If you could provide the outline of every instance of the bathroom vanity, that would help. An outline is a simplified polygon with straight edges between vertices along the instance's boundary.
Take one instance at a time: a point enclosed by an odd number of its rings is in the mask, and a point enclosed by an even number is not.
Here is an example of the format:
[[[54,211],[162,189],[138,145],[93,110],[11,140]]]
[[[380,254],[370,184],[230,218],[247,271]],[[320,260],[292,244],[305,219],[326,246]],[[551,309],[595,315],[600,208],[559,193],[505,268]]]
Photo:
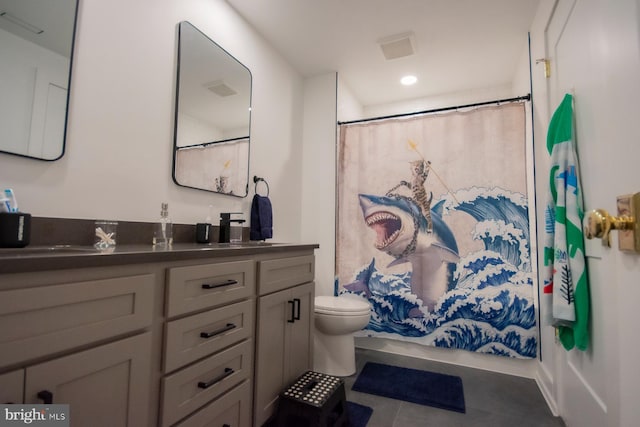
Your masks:
[[[112,253],[102,253],[86,248],[27,248],[23,250],[0,250],[0,403],[69,403],[73,425],[136,426],[200,426],[211,420],[232,426],[260,425],[272,415],[280,391],[299,375],[312,367],[314,272],[314,251],[319,245],[247,244],[177,245],[170,249],[155,250],[149,245],[118,246]]]

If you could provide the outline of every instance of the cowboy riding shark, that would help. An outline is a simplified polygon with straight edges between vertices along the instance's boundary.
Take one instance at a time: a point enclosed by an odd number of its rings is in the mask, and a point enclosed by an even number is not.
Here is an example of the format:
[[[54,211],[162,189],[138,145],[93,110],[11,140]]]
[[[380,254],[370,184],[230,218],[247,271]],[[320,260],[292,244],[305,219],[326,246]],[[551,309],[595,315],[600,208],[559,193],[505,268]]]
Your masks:
[[[455,237],[440,215],[432,211],[433,230],[429,232],[427,221],[415,201],[409,197],[396,194],[378,196],[359,194],[360,205],[366,224],[376,232],[375,248],[395,258],[387,267],[407,263],[411,263],[411,291],[422,300],[424,306],[432,312],[440,297],[448,291],[453,269],[460,258]]]

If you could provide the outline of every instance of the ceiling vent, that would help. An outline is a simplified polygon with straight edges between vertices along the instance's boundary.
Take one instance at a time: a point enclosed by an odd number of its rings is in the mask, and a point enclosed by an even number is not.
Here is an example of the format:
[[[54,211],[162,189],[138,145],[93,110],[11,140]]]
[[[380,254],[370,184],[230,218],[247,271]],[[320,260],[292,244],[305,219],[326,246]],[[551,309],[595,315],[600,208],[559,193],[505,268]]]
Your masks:
[[[229,86],[223,81],[219,80],[206,85],[207,89],[221,97],[226,97],[231,96],[237,94],[237,92]]]
[[[378,42],[382,50],[384,56],[386,60],[395,59],[408,56],[415,54],[415,49],[414,36],[413,32],[409,32],[391,36],[378,40]]]
[[[23,20],[18,17],[13,15],[8,12],[4,11],[0,11],[0,17],[33,33],[38,35],[43,33],[45,31]]]

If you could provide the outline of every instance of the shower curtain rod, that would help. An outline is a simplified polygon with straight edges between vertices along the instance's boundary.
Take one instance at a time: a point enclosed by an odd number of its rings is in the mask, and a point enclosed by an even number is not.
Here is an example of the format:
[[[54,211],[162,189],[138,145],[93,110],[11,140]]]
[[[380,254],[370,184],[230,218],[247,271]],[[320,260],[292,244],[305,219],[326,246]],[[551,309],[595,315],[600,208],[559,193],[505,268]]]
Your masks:
[[[528,94],[527,95],[518,97],[476,103],[457,106],[445,107],[409,113],[404,113],[392,115],[382,116],[364,119],[354,120],[350,121],[338,122],[338,125],[345,125],[380,120],[426,114],[473,107],[495,104],[524,101],[529,101],[532,95]]]

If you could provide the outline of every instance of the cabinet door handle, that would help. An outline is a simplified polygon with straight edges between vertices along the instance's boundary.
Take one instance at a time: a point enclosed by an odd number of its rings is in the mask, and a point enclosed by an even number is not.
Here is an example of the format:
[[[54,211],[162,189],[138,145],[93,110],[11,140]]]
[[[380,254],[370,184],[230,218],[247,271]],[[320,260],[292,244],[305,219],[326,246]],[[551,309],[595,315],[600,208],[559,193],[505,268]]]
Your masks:
[[[234,370],[230,368],[225,368],[224,373],[223,373],[217,377],[207,382],[198,382],[198,387],[204,389],[206,389],[217,383],[221,381],[230,375],[234,373]]]
[[[227,323],[225,327],[219,329],[211,332],[201,332],[200,335],[201,338],[210,338],[217,335],[221,334],[232,329],[236,328],[236,325],[232,323]]]
[[[291,319],[288,319],[287,322],[290,323],[294,323],[295,321],[295,305],[294,301],[290,300],[286,302],[289,304],[291,304]]]
[[[45,404],[52,404],[53,402],[53,393],[47,390],[43,390],[37,393],[38,400],[39,399],[43,400],[44,405]]]
[[[202,284],[202,288],[205,289],[213,289],[237,284],[239,282],[236,280],[230,279],[219,283],[213,283],[207,284],[209,283]]]
[[[294,320],[300,320],[300,314],[301,300],[298,298],[294,298],[294,305],[295,311]]]

